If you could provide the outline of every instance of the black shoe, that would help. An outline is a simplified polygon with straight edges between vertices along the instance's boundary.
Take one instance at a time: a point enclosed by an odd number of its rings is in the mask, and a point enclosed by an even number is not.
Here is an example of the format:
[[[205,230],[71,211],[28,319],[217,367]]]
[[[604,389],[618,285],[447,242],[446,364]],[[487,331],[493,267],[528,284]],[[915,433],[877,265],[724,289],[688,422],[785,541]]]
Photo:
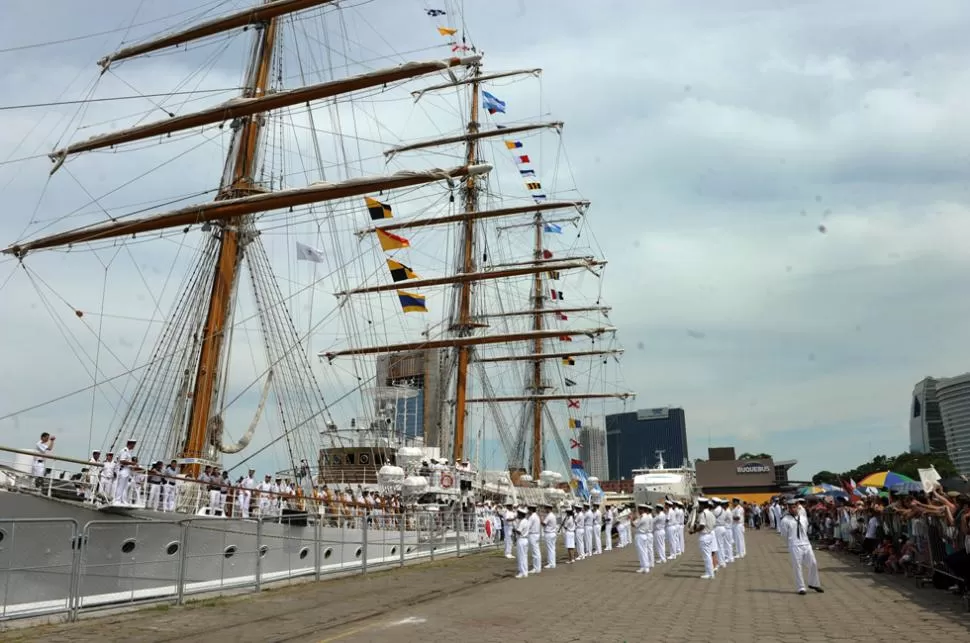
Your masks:
[[[818,586],[810,586],[808,587],[818,593],[824,593],[824,589]]]
[[[806,595],[806,590],[799,590],[798,593],[800,595]]]

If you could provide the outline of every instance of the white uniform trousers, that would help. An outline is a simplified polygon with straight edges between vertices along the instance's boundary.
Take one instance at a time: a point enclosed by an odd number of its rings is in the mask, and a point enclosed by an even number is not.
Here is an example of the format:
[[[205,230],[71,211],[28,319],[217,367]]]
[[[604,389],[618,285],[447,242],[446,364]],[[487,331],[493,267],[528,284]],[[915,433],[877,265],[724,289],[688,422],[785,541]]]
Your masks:
[[[676,528],[674,525],[668,525],[665,529],[665,538],[669,548],[670,554],[670,558],[676,558],[678,554],[676,544],[676,538],[675,534]]]
[[[128,492],[130,480],[130,475],[129,471],[125,469],[118,470],[116,481],[115,479],[114,498],[115,500],[122,503],[128,503]]]
[[[512,531],[510,526],[504,523],[503,524],[503,535],[505,542],[505,554],[506,558],[510,558],[513,556],[512,552],[513,548],[512,535]]]
[[[717,545],[715,535],[711,533],[706,534],[702,533],[699,537],[699,548],[701,552],[704,563],[706,577],[714,577],[714,569],[712,556],[713,552],[717,551]]]
[[[249,511],[251,499],[251,491],[247,489],[239,492],[237,497],[240,514],[242,518],[249,518]]]
[[[516,542],[517,567],[518,571],[518,577],[526,577],[528,574],[528,555],[529,541],[527,536],[519,536]]]
[[[600,528],[596,525],[592,526],[593,543],[594,549],[596,554],[601,554],[603,549],[602,548],[602,541]]]
[[[682,555],[685,551],[685,543],[686,545],[685,536],[685,525],[679,525],[678,527],[679,547],[679,551]]]
[[[584,544],[585,550],[587,555],[593,555],[593,527],[588,525],[584,527]]]
[[[715,527],[714,533],[716,544],[716,550],[718,553],[719,567],[726,567],[727,563],[727,544],[725,538],[725,533],[726,529],[722,524]]]
[[[159,484],[149,483],[148,486],[149,490],[148,497],[148,502],[146,508],[150,510],[162,510],[161,500],[162,496],[162,488],[165,484]]]
[[[809,586],[819,587],[820,583],[817,564],[811,544],[806,543],[796,545],[790,549],[790,557],[795,577],[796,589],[803,592],[806,588],[805,578],[803,575],[803,567],[807,572],[807,580]]]
[[[551,569],[555,569],[556,565],[556,553],[557,535],[554,531],[553,533],[544,533],[543,536],[545,543],[546,550],[547,568]]]
[[[221,510],[221,503],[222,495],[219,489],[214,490],[209,490],[209,503],[210,515],[216,515],[217,511]]]
[[[724,527],[724,541],[726,548],[726,557],[728,563],[734,563],[734,549],[733,524],[729,524]]]
[[[644,533],[637,532],[635,538],[635,544],[638,556],[639,563],[639,567],[638,571],[643,572],[648,572],[652,566],[651,558],[652,552],[652,535]]]
[[[612,551],[612,529],[613,525],[612,521],[607,521],[605,524],[606,526],[604,534],[605,542],[605,551]]]
[[[175,510],[177,490],[176,485],[171,483],[165,483],[163,493],[164,501],[164,511],[168,512],[172,512]]]
[[[661,529],[659,530],[654,530],[653,535],[655,558],[656,564],[666,563],[666,545],[665,530]]]
[[[575,541],[578,558],[584,558],[586,554],[585,543],[585,528],[577,526],[575,533]]]
[[[528,543],[532,555],[533,573],[539,573],[542,567],[540,543],[540,534],[530,534],[528,536]]]
[[[104,495],[109,502],[113,501],[114,495],[114,479],[110,477],[100,477],[98,490],[100,494]]]
[[[738,522],[733,525],[733,531],[735,550],[736,556],[742,558],[746,555],[745,532],[745,527],[742,523]]]
[[[32,474],[35,478],[40,479],[44,478],[45,474],[45,462],[36,460],[32,464]]]

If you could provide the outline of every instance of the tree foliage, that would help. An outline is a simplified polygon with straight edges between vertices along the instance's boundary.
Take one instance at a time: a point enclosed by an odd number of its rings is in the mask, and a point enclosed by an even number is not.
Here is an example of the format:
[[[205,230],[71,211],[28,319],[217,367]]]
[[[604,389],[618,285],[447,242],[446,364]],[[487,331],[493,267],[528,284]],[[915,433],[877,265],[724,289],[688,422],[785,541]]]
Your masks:
[[[769,454],[764,453],[756,454],[746,452],[738,456],[738,460],[743,460],[766,459],[773,457]]]
[[[840,484],[840,480],[848,481],[850,479],[859,482],[868,475],[887,470],[906,476],[915,480],[919,480],[918,469],[934,467],[943,479],[957,475],[956,469],[946,453],[937,453],[925,454],[905,452],[896,456],[877,455],[870,461],[862,464],[852,469],[838,474],[825,470],[816,473],[812,478],[814,484],[826,483],[836,485]]]

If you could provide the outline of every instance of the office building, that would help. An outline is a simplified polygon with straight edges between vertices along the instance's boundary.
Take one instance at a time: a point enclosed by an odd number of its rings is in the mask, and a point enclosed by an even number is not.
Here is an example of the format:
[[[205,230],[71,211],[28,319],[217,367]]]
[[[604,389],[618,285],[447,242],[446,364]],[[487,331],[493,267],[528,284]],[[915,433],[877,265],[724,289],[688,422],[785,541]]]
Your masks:
[[[606,415],[606,434],[609,480],[631,479],[633,469],[655,468],[657,464],[657,452],[662,450],[666,468],[680,468],[687,460],[688,454],[685,414],[682,408],[663,407],[616,414]]]
[[[917,383],[914,388],[910,412],[910,451],[916,453],[947,452],[946,436],[937,393],[938,380],[930,376]]]
[[[588,474],[601,480],[606,480],[609,476],[607,457],[607,446],[606,431],[599,427],[584,427],[579,432],[580,445],[579,450],[580,457]]]
[[[775,461],[771,458],[761,458],[737,460],[734,447],[709,448],[709,460],[697,460],[695,464],[697,484],[705,496],[732,498],[737,497],[747,502],[761,503],[785,490],[788,485],[788,470],[796,464],[796,460]]]
[[[936,380],[936,393],[944,429],[946,451],[960,475],[970,475],[970,372],[955,377]]]
[[[377,380],[381,389],[377,403],[379,407],[383,407],[386,415],[393,417],[394,432],[403,439],[421,439],[426,446],[440,446],[441,420],[440,416],[442,389],[442,351],[434,349],[401,352],[378,356],[376,366]]]

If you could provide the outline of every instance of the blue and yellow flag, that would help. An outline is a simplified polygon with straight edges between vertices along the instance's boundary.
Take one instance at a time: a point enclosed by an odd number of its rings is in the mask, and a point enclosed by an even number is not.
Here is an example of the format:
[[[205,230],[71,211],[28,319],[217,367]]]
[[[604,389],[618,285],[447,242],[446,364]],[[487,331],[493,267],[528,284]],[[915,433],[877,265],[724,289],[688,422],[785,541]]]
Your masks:
[[[427,309],[425,305],[425,296],[419,294],[398,290],[397,292],[401,306],[405,313],[416,312],[427,312]]]

